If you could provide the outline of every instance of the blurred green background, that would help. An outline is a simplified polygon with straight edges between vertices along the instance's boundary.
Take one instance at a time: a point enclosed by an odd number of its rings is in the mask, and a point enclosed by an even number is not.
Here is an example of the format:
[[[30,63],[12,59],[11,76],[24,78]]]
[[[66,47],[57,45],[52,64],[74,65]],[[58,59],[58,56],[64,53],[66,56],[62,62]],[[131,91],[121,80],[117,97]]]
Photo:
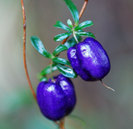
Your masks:
[[[97,39],[104,47],[107,51],[111,61],[112,68],[108,76],[104,78],[104,82],[116,90],[116,92],[113,92],[105,88],[98,82],[85,82],[79,78],[73,80],[75,87],[78,101],[75,109],[71,115],[80,117],[87,124],[83,125],[81,119],[70,117],[66,118],[66,129],[133,129],[133,0],[90,0],[86,10],[81,20],[91,20],[94,22],[94,26],[88,29],[95,34]],[[0,129],[55,129],[58,127],[42,116],[36,103],[33,98],[28,86],[23,66],[22,51],[22,36],[23,32],[22,27],[22,16],[20,0],[0,0],[0,57],[1,61],[0,66]],[[49,62],[49,61],[37,53],[30,44],[30,36],[35,35],[39,36],[44,43],[47,49],[51,52],[59,43],[53,42],[53,37],[61,31],[53,27],[53,26],[58,19],[65,23],[68,18],[72,19],[70,14],[63,0],[24,0],[27,18],[27,58],[29,71],[34,88],[35,90],[38,83],[37,75]],[[84,0],[72,0],[77,6],[80,11]],[[64,57],[66,53],[64,53],[60,56]]]

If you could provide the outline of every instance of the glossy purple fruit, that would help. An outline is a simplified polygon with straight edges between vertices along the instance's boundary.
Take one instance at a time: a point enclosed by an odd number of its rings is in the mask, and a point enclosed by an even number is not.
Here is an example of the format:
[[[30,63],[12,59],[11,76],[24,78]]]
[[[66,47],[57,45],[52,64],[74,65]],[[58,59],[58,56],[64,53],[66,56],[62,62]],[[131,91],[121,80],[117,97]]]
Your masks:
[[[67,116],[70,112],[71,114],[71,112],[73,109],[76,103],[76,97],[74,87],[72,81],[68,78],[64,76],[61,74],[57,76],[56,79],[56,84],[61,86],[62,89],[67,99],[66,100],[67,107],[66,105],[67,108],[66,113]]]
[[[72,47],[68,49],[67,54],[69,60],[71,64],[71,65],[75,71],[82,79],[87,80],[88,80],[88,76],[89,77],[86,71],[81,68],[81,62],[80,62],[76,53],[77,53],[76,46],[74,47]]]
[[[109,73],[110,69],[110,62],[108,56],[106,52],[99,42],[96,40],[92,38],[86,38],[83,42],[79,43],[74,47],[70,48],[67,53],[68,57],[69,60],[73,68],[81,78],[87,81],[93,81],[100,80],[106,76]],[[74,63],[77,62],[79,63]]]
[[[67,78],[62,75],[58,75],[60,76],[55,77],[55,82],[53,82],[50,80],[47,82],[40,82],[37,88],[37,98],[38,104],[43,115],[49,119],[52,120],[56,121],[61,119],[65,116],[69,114],[73,109],[76,103],[76,97],[74,87],[70,79]]]

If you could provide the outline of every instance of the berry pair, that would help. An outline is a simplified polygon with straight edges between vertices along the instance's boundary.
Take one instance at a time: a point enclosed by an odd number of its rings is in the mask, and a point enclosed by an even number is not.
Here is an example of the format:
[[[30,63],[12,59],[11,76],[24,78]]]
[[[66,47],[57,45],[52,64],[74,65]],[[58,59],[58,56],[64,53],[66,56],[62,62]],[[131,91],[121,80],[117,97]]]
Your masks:
[[[40,82],[37,89],[37,98],[38,104],[42,113],[45,116],[49,119],[56,121],[61,119],[65,116],[71,113],[76,103],[76,99],[74,87],[70,79],[61,74],[56,77],[54,77],[54,81],[53,82],[50,78],[49,81]],[[110,70],[110,62],[108,56],[106,52],[99,42],[92,38],[86,38],[84,41],[79,43],[73,47],[69,48],[67,52],[67,55],[72,67],[75,71],[83,80],[88,81],[95,81],[103,79],[108,73]]]

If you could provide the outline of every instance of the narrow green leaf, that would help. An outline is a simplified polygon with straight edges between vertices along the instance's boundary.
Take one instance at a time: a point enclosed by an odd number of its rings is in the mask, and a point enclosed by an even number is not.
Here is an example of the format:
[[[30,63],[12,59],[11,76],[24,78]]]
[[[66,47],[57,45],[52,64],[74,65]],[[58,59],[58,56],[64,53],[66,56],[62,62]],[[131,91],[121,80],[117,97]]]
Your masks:
[[[54,40],[57,41],[61,41],[65,39],[71,35],[71,32],[67,32],[65,33],[59,34],[54,37]]]
[[[67,50],[71,47],[72,47],[77,44],[76,40],[73,38],[69,39],[66,43],[65,41],[65,44],[62,44],[58,46],[57,46],[53,52],[54,57],[55,56],[59,54],[63,51]],[[78,41],[81,41],[82,40],[81,36],[77,36]]]
[[[56,65],[51,65],[53,66],[49,65],[43,69],[40,74],[42,76],[44,76],[53,72],[57,70],[57,69]]]
[[[41,73],[37,74],[37,77],[40,82],[43,81],[47,81],[47,77],[42,75],[40,74]]]
[[[64,45],[60,44],[62,45],[57,46],[53,52],[54,57],[55,56],[59,54],[63,51],[67,50],[68,48]]]
[[[72,30],[60,21],[57,21],[55,25],[53,26],[55,27],[63,29],[67,31],[71,31]]]
[[[89,27],[93,25],[93,22],[90,20],[86,21],[85,21],[81,23],[77,26],[76,25],[75,30],[78,30],[83,29],[87,27]]]
[[[53,62],[55,62],[57,64],[62,64],[71,66],[69,61],[65,59],[57,57],[55,57],[54,59],[53,57]]]
[[[76,35],[80,36],[84,36],[91,37],[95,39],[95,35],[93,33],[89,32],[76,32],[75,31]]]
[[[51,58],[52,56],[45,48],[42,42],[38,37],[34,36],[33,35],[30,39],[33,46],[40,54],[48,58]]]
[[[70,0],[64,0],[67,6],[71,13],[74,20],[75,24],[78,24],[79,20],[79,14],[77,8],[74,3]]]
[[[60,73],[69,78],[76,78],[77,76],[77,75],[74,70],[69,67],[61,65],[58,64],[57,67],[60,72]]]
[[[71,47],[75,46],[77,43],[74,37],[70,39],[64,44],[68,49]],[[80,42],[82,40],[81,36],[77,36],[78,41]]]
[[[70,28],[73,28],[73,25],[71,20],[69,19],[68,18],[67,23]]]
[[[46,77],[42,77],[39,79],[41,83],[43,80],[44,82],[48,80]]]

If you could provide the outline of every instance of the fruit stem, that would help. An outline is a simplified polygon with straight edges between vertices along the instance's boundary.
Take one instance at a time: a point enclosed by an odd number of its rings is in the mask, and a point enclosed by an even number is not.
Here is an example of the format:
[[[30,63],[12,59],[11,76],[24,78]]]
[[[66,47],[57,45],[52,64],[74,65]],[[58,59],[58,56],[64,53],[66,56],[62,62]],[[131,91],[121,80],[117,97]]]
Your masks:
[[[54,121],[55,124],[58,125],[59,129],[65,129],[64,125],[65,123],[65,119],[63,118],[62,120],[58,121]]]
[[[79,19],[80,21],[81,17],[83,14],[87,6],[88,2],[88,0],[84,0],[84,3],[80,11],[79,15]],[[69,37],[67,37],[67,38],[63,40],[61,44],[63,44],[67,41]]]
[[[51,73],[50,77],[54,82],[53,73],[52,66],[53,62],[51,59],[50,64],[50,69]]]
[[[75,39],[78,44],[79,42],[74,31],[73,32],[73,36]]]
[[[25,11],[24,4],[23,0],[21,0],[22,13],[23,17],[23,60],[25,72],[28,83],[31,91],[35,100],[36,100],[36,95],[34,89],[33,89],[31,81],[29,75],[27,66],[26,57],[26,16]]]
[[[61,129],[65,129],[64,125],[65,123],[65,119],[61,119],[63,120],[60,120],[59,127]]]
[[[100,81],[104,87],[106,87],[108,89],[113,91],[114,93],[115,91],[115,90],[107,85],[101,80]]]

